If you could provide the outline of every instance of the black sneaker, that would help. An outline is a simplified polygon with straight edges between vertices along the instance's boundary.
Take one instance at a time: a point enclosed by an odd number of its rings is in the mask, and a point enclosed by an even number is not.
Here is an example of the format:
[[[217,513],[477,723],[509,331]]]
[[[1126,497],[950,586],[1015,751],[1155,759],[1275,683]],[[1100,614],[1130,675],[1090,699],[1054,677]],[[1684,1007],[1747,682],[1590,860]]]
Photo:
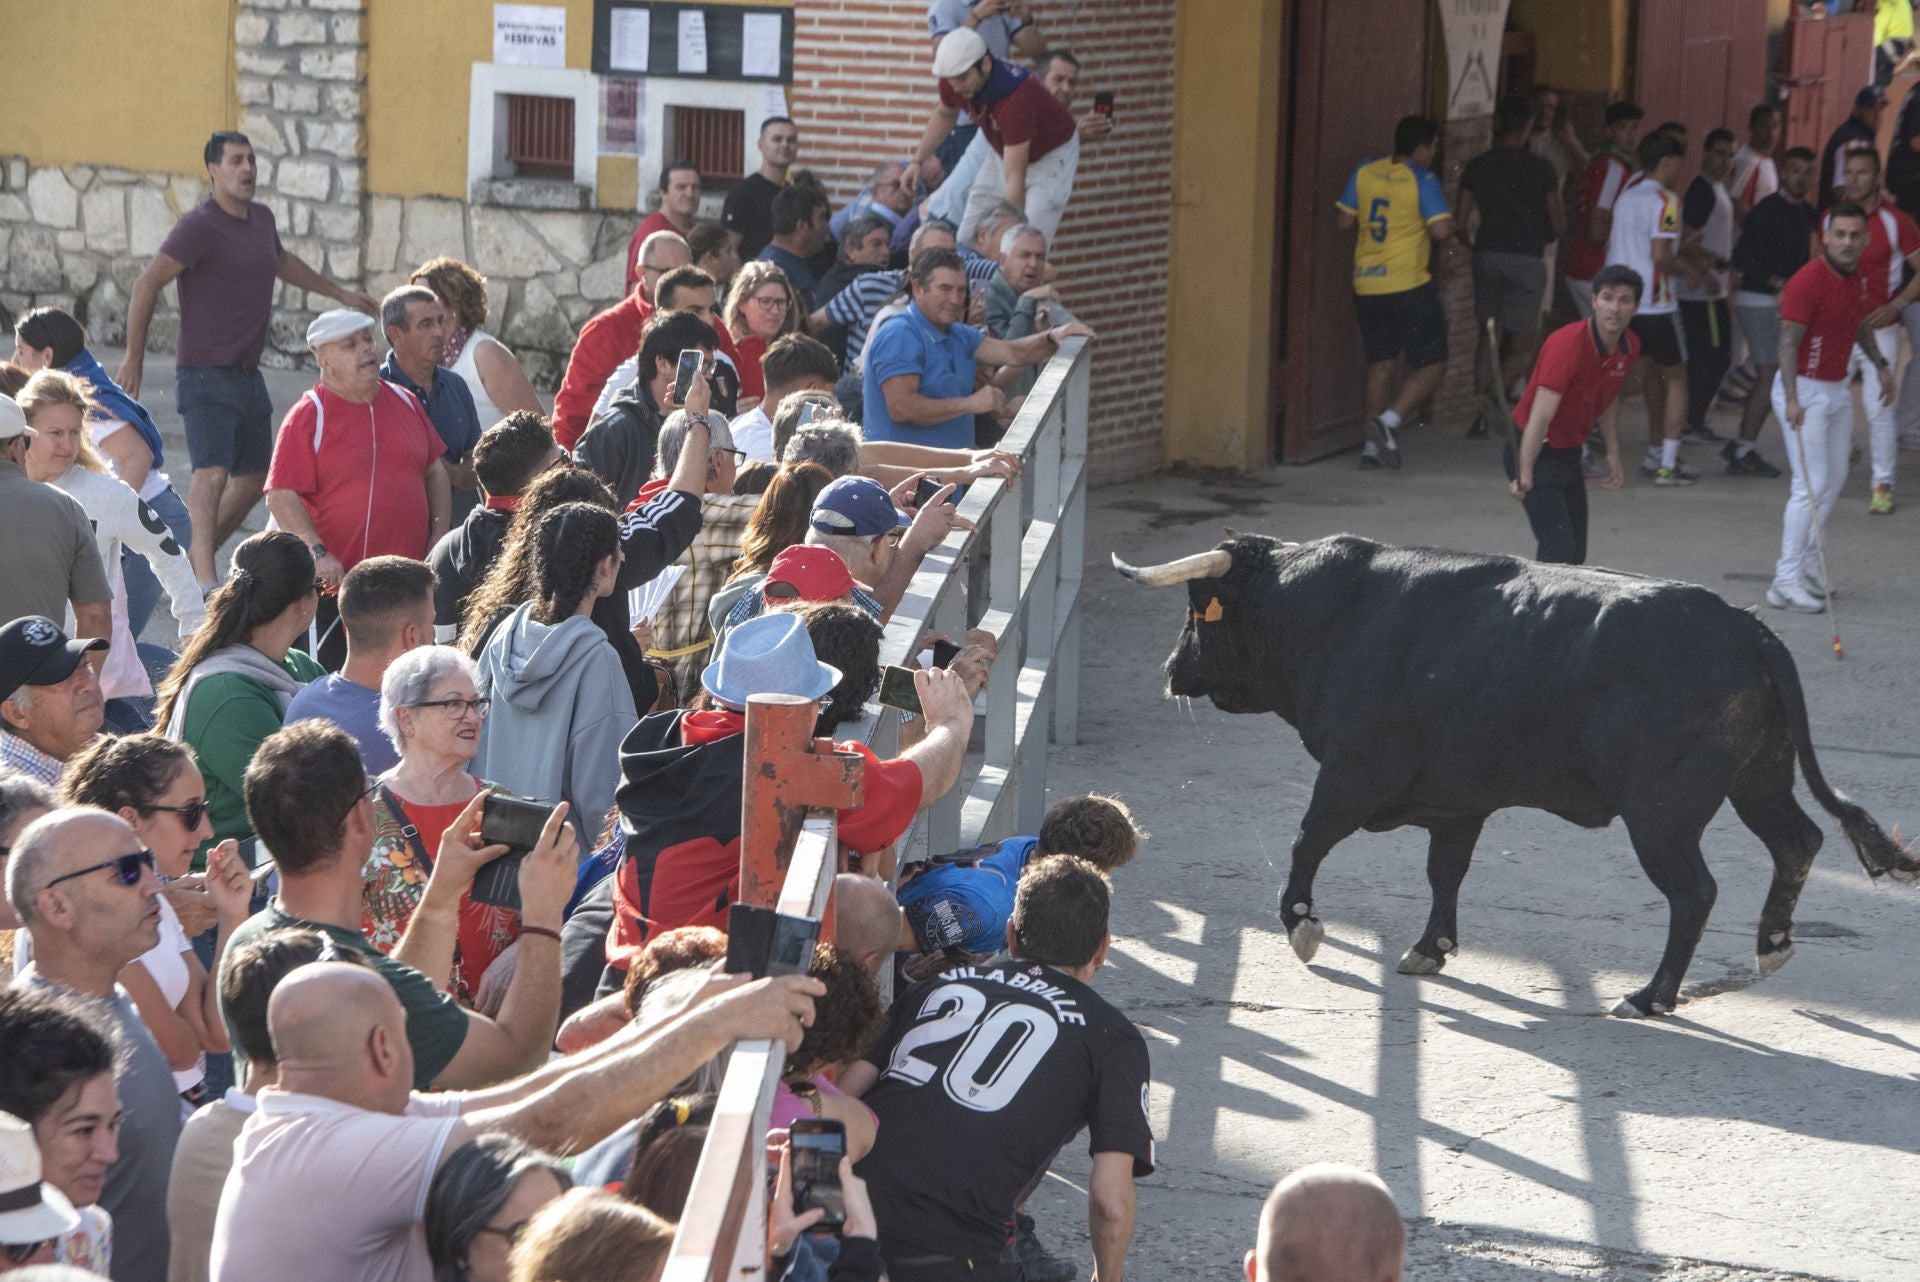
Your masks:
[[[1726,470],[1729,475],[1769,478],[1777,478],[1782,475],[1781,470],[1765,461],[1757,450],[1750,450],[1746,455],[1729,458]]]
[[[1727,439],[1704,424],[1696,426],[1689,424],[1684,427],[1680,438],[1683,444],[1719,444]]]
[[[1385,425],[1378,417],[1369,417],[1362,426],[1368,439],[1374,444],[1386,466],[1397,471],[1401,466],[1401,457],[1394,430]]]
[[[1073,1282],[1078,1273],[1077,1265],[1051,1255],[1036,1238],[1034,1219],[1024,1214],[1016,1214],[1015,1246],[1020,1268],[1020,1282]]]
[[[1382,467],[1380,459],[1376,456],[1363,453],[1360,457],[1360,467],[1363,469],[1378,469]]]

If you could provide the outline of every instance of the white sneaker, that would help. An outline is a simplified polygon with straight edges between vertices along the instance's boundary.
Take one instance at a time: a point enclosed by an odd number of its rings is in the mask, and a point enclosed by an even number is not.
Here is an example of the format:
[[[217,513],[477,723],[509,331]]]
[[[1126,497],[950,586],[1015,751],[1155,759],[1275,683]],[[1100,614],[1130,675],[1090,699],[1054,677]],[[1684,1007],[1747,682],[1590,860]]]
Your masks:
[[[1816,599],[1798,586],[1786,588],[1776,585],[1770,586],[1766,594],[1767,604],[1773,608],[1801,613],[1816,614],[1824,612],[1827,606],[1821,601]]]
[[[1817,569],[1810,568],[1802,574],[1802,585],[1808,595],[1818,600],[1827,600],[1831,595],[1828,587]]]

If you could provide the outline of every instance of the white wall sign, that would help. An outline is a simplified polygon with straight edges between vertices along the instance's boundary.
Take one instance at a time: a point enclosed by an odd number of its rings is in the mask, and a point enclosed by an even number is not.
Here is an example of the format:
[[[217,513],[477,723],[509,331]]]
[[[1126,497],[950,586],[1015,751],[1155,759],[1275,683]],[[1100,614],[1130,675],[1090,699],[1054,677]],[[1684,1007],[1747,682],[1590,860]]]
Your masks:
[[[1445,118],[1456,120],[1488,115],[1493,111],[1498,84],[1500,48],[1510,0],[1437,0],[1441,16],[1449,75]]]
[[[610,12],[610,39],[609,66],[612,71],[643,73],[649,71],[651,31],[649,11],[644,9],[616,8]]]
[[[565,66],[566,9],[562,7],[518,4],[494,4],[494,43],[493,60],[495,64],[559,68]]]

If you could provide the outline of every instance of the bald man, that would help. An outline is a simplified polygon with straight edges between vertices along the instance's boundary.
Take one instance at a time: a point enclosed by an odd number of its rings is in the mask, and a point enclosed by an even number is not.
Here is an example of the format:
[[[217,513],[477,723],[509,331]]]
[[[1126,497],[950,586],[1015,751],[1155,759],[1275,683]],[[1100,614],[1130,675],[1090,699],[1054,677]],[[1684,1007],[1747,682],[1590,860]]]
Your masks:
[[[404,1010],[391,985],[372,969],[323,960],[292,970],[270,993],[266,1016],[279,1078],[259,1093],[255,1113],[242,1128],[215,1219],[211,1282],[236,1282],[274,1276],[296,1259],[303,1277],[426,1280],[433,1276],[420,1217],[430,1183],[445,1158],[480,1132],[503,1133],[552,1151],[575,1151],[597,1142],[657,1101],[714,1055],[736,1040],[776,1040],[796,1049],[824,985],[803,975],[735,982],[731,988],[664,1027],[625,1029],[589,1050],[551,1063],[527,1077],[482,1091],[425,1095],[413,1093],[413,1057]]]
[[[877,878],[857,873],[837,874],[834,885],[835,934],[838,945],[854,955],[862,966],[877,976],[881,967],[890,960],[904,921],[903,912],[886,885]]]
[[[638,257],[638,281],[626,298],[590,318],[580,330],[555,398],[552,422],[554,438],[564,449],[572,450],[587,427],[596,401],[614,371],[637,351],[648,320],[653,314],[653,288],[663,274],[692,263],[691,253],[685,239],[672,231],[656,231],[644,239]]]
[[[1247,1282],[1401,1282],[1406,1229],[1386,1184],[1368,1172],[1340,1164],[1326,1163],[1303,1167],[1279,1182],[1265,1203],[1260,1220],[1257,1247],[1244,1257]]]
[[[32,943],[32,959],[21,971],[15,985],[67,992],[85,1001],[112,1029],[122,1062],[115,1081],[125,1117],[119,1136],[119,1156],[108,1169],[100,1203],[114,1220],[113,1276],[117,1282],[162,1282],[170,1249],[165,1210],[166,1187],[182,1118],[171,1070],[127,992],[115,984],[118,971],[159,943],[160,887],[150,854],[125,820],[101,810],[77,807],[55,810],[28,826],[15,842],[7,863],[7,897]]]

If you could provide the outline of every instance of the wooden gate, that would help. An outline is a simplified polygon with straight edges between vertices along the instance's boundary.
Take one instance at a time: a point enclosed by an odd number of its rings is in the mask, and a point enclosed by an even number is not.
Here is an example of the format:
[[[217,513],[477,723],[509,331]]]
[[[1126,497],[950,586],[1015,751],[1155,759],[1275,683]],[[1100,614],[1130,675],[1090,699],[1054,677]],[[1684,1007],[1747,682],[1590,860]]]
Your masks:
[[[1749,0],[1640,0],[1635,16],[1634,100],[1645,108],[1647,129],[1671,118],[1690,127],[1686,173],[1696,171],[1706,132],[1723,125],[1744,139],[1747,115],[1764,98],[1767,49],[1766,6]]]
[[[1281,134],[1281,183],[1274,283],[1279,318],[1276,403],[1280,413],[1282,459],[1299,464],[1350,447],[1360,442],[1365,369],[1351,294],[1352,234],[1336,230],[1334,204],[1355,165],[1389,153],[1397,119],[1427,110],[1431,41],[1428,0],[1367,0],[1362,21],[1355,6],[1330,0],[1293,0],[1288,13],[1286,62],[1290,110]]]
[[[1872,79],[1872,50],[1873,14],[1865,13],[1824,19],[1791,21],[1786,28],[1779,79],[1784,117],[1783,146],[1805,146],[1820,155],[1831,133],[1851,111],[1855,93]]]

